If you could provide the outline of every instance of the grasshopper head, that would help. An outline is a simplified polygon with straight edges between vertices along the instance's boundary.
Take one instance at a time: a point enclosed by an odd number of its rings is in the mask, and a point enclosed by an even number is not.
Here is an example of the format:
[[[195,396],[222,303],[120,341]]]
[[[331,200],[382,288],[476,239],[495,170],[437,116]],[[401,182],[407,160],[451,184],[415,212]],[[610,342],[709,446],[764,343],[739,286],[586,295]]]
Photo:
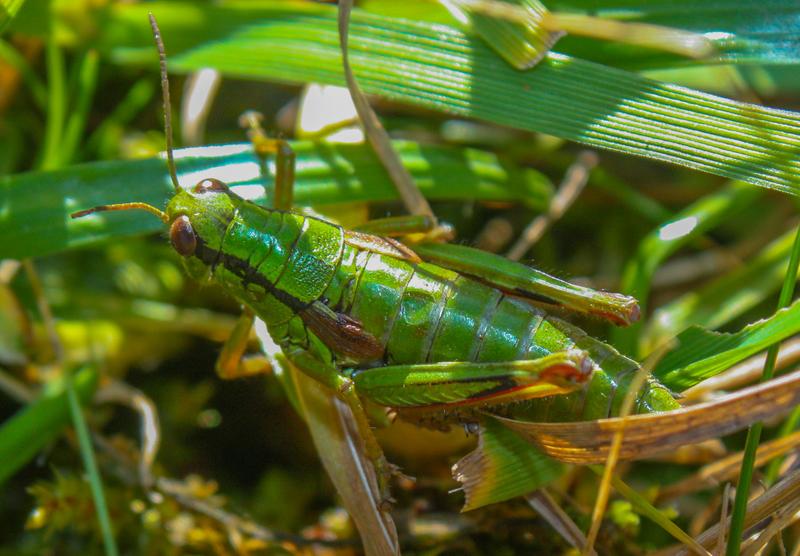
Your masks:
[[[164,211],[146,203],[134,202],[98,206],[73,213],[71,218],[79,218],[96,212],[130,210],[144,210],[156,216],[169,227],[169,235],[172,246],[182,256],[187,272],[194,278],[200,280],[208,277],[219,256],[226,231],[242,199],[229,190],[224,183],[216,179],[204,179],[188,191],[179,185],[173,154],[171,118],[165,48],[155,19],[151,12],[149,18],[160,59],[162,93],[164,110],[167,163],[170,176],[175,192]]]
[[[176,186],[177,192],[170,200],[165,212],[147,203],[135,202],[98,206],[73,213],[71,218],[80,218],[96,212],[134,210],[144,210],[156,216],[169,227],[169,235],[172,246],[183,258],[186,269],[193,278],[200,280],[207,277],[211,268],[218,258],[226,231],[242,199],[228,189],[224,183],[215,179],[204,179],[189,191]]]
[[[215,179],[204,179],[191,189],[178,191],[167,204],[166,213],[170,241],[176,252],[182,256],[187,271],[193,278],[202,279],[208,276],[218,257],[227,228],[234,216],[237,206],[242,200],[229,190],[225,184]]]

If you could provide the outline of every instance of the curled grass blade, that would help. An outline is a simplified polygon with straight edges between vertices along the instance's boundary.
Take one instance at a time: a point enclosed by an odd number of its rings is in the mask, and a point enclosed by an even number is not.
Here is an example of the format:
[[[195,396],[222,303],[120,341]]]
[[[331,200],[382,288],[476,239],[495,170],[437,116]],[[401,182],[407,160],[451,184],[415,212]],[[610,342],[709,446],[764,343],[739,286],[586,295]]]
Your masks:
[[[567,423],[529,422],[505,418],[498,418],[502,423],[534,444],[546,454],[561,461],[583,464],[602,463],[608,456],[611,444],[618,431],[624,429],[625,435],[620,448],[620,459],[629,460],[639,459],[674,449],[682,445],[698,442],[732,433],[760,420],[786,415],[800,400],[800,372],[795,372],[763,384],[747,388],[714,401],[667,412],[629,416],[625,419],[617,417],[590,421]]]
[[[663,40],[649,48],[569,34],[558,42],[556,50],[561,53],[613,66],[638,69],[672,67],[721,62],[727,64],[797,64],[800,60],[800,42],[796,30],[800,7],[792,0],[730,0],[711,4],[680,0],[673,2],[650,2],[619,0],[599,4],[590,0],[558,0],[546,2],[547,7],[558,16],[550,25],[557,28],[558,19],[577,15],[576,22],[590,22],[593,15],[602,19],[590,27],[589,32],[606,31],[606,38],[614,39],[619,33],[613,26],[619,23],[649,25],[682,30],[701,35],[713,48],[715,55],[707,59],[693,60],[663,51]],[[176,53],[209,40],[220,40],[239,27],[260,19],[272,19],[288,12],[316,14],[324,13],[330,8],[320,4],[263,0],[254,0],[246,3],[234,2],[206,5],[183,2],[152,2],[144,6],[132,4],[115,6],[102,36],[105,48],[119,61],[146,63],[150,57],[139,49],[151,45],[150,38],[142,22],[148,9],[157,14],[163,29],[171,38],[171,47]],[[437,24],[457,25],[444,8],[428,0],[410,0],[406,2],[382,2],[378,0],[358,3],[371,13]],[[460,0],[464,6],[491,6],[485,13],[518,11],[517,5],[496,11],[493,0]],[[653,33],[645,33],[645,40],[653,40]],[[580,25],[574,25],[569,31],[580,31]],[[511,0],[518,4],[527,0]]]

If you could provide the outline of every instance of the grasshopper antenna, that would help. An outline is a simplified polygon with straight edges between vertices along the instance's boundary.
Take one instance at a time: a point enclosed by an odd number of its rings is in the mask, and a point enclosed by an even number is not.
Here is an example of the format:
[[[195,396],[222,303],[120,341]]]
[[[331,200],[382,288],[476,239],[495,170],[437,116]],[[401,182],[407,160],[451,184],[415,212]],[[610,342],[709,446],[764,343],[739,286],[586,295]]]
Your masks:
[[[173,154],[173,138],[171,118],[171,107],[166,55],[164,44],[156,19],[151,11],[148,15],[159,57],[162,94],[168,164],[169,171],[172,182],[176,192],[180,192],[181,188],[178,182],[176,170]]]
[[[157,22],[153,14],[149,13],[149,18],[159,55],[162,92],[168,165],[171,181],[176,192],[182,191],[177,178],[176,167],[174,162],[172,138],[171,112],[165,48]],[[71,218],[80,218],[98,212],[133,210],[144,210],[154,215],[167,224],[169,219],[166,213],[151,205],[140,202],[130,202],[107,205],[101,205],[72,213]]]

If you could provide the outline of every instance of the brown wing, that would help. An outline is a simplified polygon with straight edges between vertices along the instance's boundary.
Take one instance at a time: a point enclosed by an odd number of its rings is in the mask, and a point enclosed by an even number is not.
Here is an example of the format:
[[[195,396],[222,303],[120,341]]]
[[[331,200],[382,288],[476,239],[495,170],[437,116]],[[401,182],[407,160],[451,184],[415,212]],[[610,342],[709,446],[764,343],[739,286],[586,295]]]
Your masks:
[[[334,352],[361,361],[367,361],[377,359],[383,356],[384,348],[372,334],[364,330],[360,322],[343,313],[335,312],[320,301],[316,301],[307,308],[299,312],[303,321],[314,333],[324,343]]]

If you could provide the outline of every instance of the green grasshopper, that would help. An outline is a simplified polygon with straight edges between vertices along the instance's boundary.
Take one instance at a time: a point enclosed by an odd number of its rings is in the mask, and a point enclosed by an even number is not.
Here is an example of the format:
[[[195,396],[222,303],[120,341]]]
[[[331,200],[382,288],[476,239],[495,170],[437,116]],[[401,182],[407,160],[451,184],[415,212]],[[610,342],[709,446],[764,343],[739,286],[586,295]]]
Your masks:
[[[261,318],[286,357],[300,370],[335,392],[352,410],[370,456],[384,480],[389,468],[371,431],[363,401],[389,407],[410,420],[433,427],[474,423],[483,411],[501,410],[513,402],[536,399],[536,413],[551,419],[591,420],[613,414],[624,396],[625,387],[640,365],[578,328],[546,312],[545,308],[564,308],[626,325],[639,317],[638,304],[630,297],[578,287],[501,257],[462,246],[432,244],[410,247],[389,236],[409,233],[407,223],[389,220],[375,221],[362,230],[347,230],[336,224],[291,210],[294,156],[285,140],[255,139],[257,153],[275,153],[275,208],[266,208],[243,199],[217,179],[204,179],[188,190],[180,187],[172,154],[170,115],[165,53],[151,15],[161,60],[169,173],[176,191],[164,210],[139,202],[97,206],[72,214],[73,219],[101,211],[144,210],[161,219],[168,228],[170,241],[189,275],[199,281],[214,281],[245,306],[244,325],[227,343],[217,367],[230,377],[243,368],[239,360],[254,314]],[[668,410],[678,406],[669,390],[653,380],[637,396],[640,411]]]

